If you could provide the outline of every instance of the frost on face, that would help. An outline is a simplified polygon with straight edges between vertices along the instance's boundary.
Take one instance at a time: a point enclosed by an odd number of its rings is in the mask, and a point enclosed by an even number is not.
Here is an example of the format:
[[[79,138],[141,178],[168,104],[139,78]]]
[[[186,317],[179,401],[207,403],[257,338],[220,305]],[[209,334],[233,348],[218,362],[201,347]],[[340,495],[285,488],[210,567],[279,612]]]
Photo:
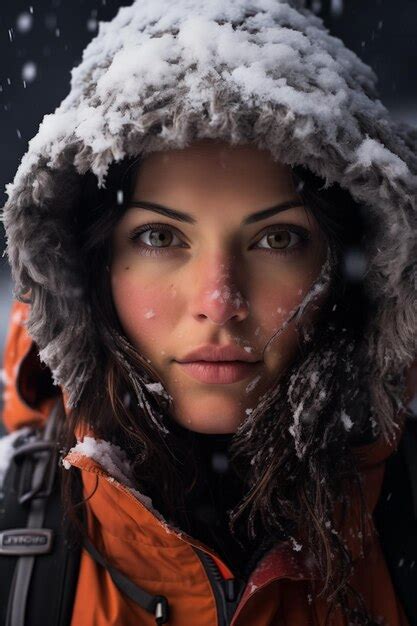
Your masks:
[[[236,309],[240,307],[245,304],[248,305],[247,301],[243,297],[240,292],[233,294],[228,286],[223,286],[221,290],[217,289],[214,290],[210,293],[208,295],[211,300],[217,300],[223,303],[227,303],[231,301],[233,305]]]
[[[246,393],[250,393],[255,387],[261,378],[261,375],[257,375],[254,379],[252,379],[250,383],[246,386],[245,391]]]

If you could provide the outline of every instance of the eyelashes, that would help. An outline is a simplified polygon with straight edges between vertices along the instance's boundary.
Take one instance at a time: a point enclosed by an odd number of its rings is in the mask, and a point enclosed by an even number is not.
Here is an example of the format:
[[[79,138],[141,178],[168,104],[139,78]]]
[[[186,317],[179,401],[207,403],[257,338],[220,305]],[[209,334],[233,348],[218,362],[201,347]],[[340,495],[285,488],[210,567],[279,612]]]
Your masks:
[[[251,248],[274,255],[283,255],[292,254],[298,251],[307,245],[310,239],[310,232],[306,229],[297,225],[291,225],[281,224],[273,226],[267,228]],[[176,229],[165,224],[157,223],[150,223],[136,228],[129,234],[129,238],[138,250],[139,254],[146,256],[151,256],[170,255],[174,253],[179,249],[185,249],[188,247],[183,245],[165,246],[157,246],[146,243],[140,240],[141,235],[152,231],[165,233],[177,237],[181,243],[180,237],[176,234]],[[273,235],[284,236],[284,240],[290,244],[285,247],[279,248],[257,247],[259,243],[266,239],[268,245],[268,237]],[[161,241],[161,237],[156,239]]]

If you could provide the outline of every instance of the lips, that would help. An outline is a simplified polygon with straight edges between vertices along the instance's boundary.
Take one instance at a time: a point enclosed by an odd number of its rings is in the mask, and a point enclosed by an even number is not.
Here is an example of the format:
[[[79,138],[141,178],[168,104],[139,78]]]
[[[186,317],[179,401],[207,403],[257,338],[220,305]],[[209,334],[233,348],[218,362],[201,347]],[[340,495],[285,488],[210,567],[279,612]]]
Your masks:
[[[253,363],[249,362],[237,361],[221,362],[195,361],[191,362],[177,362],[184,372],[192,378],[201,382],[212,384],[230,384],[246,378],[254,373],[255,368],[260,364],[260,361]]]
[[[220,362],[241,361],[247,363],[254,363],[259,361],[252,353],[233,344],[229,344],[222,346],[214,344],[205,344],[191,351],[183,357],[175,360],[181,363],[186,363],[199,361],[212,362]]]

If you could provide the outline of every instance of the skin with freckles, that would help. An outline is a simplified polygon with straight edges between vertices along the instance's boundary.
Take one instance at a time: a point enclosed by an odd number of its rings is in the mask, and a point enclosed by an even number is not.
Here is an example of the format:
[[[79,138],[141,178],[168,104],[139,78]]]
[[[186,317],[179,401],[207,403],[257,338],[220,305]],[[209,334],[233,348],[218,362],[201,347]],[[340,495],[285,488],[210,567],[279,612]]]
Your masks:
[[[151,362],[167,391],[173,398],[171,413],[176,421],[187,428],[202,433],[233,433],[263,394],[272,387],[299,350],[299,336],[294,322],[264,349],[270,339],[301,301],[318,276],[326,257],[327,245],[326,238],[313,215],[303,204],[294,187],[289,166],[274,161],[269,152],[250,145],[233,146],[219,140],[203,139],[186,148],[152,153],[142,160],[136,174],[132,201],[154,203],[191,215],[195,223],[184,222],[144,207],[130,206],[116,225],[112,238],[111,287],[116,310],[124,331],[137,350]],[[189,351],[206,343],[238,345],[259,360],[244,379],[231,383],[208,383],[195,380],[175,360],[184,358]],[[290,201],[297,205],[252,223],[241,223],[248,215]],[[308,307],[301,321],[312,324],[319,311],[317,307]],[[151,228],[141,232],[149,224]]]

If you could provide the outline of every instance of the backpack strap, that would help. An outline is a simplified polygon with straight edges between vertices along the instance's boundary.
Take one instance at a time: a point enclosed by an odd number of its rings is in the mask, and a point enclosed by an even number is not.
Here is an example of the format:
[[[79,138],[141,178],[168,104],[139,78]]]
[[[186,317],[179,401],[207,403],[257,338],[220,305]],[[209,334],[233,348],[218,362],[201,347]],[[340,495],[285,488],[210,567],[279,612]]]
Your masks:
[[[54,447],[53,436],[56,429],[57,414],[59,407],[55,405],[44,431],[43,441],[35,443],[29,443],[22,447],[15,455],[15,459],[26,455],[39,453],[38,460],[35,465],[29,490],[18,495],[19,504],[29,503],[29,507],[26,528],[22,529],[12,529],[4,531],[1,536],[2,540],[1,550],[7,554],[16,554],[18,558],[14,574],[8,606],[6,621],[7,626],[24,626],[29,588],[36,556],[49,553],[52,547],[52,529],[43,529],[47,499],[50,494],[55,473],[56,459],[52,465]],[[48,467],[50,476],[48,487],[45,491],[45,497],[39,497]]]
[[[382,548],[395,590],[404,609],[411,626],[417,626],[417,599],[416,595],[417,585],[417,419],[411,417],[406,420],[404,429],[398,449],[386,462],[384,478],[382,489],[374,515],[375,522],[379,535]]]
[[[0,600],[0,626],[27,626],[42,624],[50,626],[70,626],[78,577],[81,551],[81,543],[69,546],[63,522],[63,514],[59,484],[57,435],[63,410],[62,400],[58,399],[44,428],[33,429],[16,442],[12,462],[4,482],[3,501],[0,510]],[[169,607],[166,597],[151,594],[139,587],[106,561],[83,532],[84,547],[95,561],[107,570],[116,586],[127,596],[148,612],[154,615],[157,626],[167,623]],[[85,523],[82,509],[79,521]]]
[[[62,400],[58,399],[44,428],[33,430],[20,441],[16,441],[16,449],[5,482],[0,518],[0,577],[2,581],[0,588],[0,626],[19,626],[42,623],[60,626],[69,626],[79,566],[80,548],[69,548],[62,522],[63,518],[57,469],[58,465],[57,431],[63,410]]]

